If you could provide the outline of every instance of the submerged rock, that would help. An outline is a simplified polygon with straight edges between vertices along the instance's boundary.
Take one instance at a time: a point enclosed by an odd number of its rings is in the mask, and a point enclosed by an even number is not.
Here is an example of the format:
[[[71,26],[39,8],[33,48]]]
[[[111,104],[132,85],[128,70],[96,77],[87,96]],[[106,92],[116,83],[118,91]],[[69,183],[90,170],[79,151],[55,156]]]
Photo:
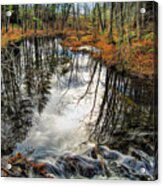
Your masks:
[[[154,167],[147,161],[143,161],[139,160],[132,156],[125,155],[115,150],[112,150],[105,146],[100,145],[96,145],[90,148],[83,154],[74,154],[68,153],[54,157],[53,158],[54,162],[45,162],[42,158],[42,162],[38,161],[30,160],[26,157],[19,153],[14,156],[2,160],[2,176],[21,177],[39,177],[62,178],[86,178],[93,179],[91,178],[99,179],[103,178],[104,179],[108,179],[113,177],[122,178],[133,180],[154,180],[155,178],[153,174]],[[10,163],[12,168],[9,170],[6,169],[6,163]]]

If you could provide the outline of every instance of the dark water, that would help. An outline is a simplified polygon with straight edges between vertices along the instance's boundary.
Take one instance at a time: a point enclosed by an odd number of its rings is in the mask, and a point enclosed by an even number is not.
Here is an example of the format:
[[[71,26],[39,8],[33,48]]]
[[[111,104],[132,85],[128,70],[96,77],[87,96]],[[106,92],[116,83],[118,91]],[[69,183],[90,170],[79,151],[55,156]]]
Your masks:
[[[93,60],[90,55],[81,52],[73,53],[68,49],[60,46],[60,39],[44,37],[25,39],[2,50],[1,80],[2,140],[2,156],[14,154],[18,151],[35,161],[47,163],[47,168],[50,173],[60,178],[82,178],[115,179],[152,180],[156,178],[156,144],[157,134],[155,121],[156,117],[155,113],[156,107],[154,103],[155,92],[154,91],[154,80],[140,79],[125,72],[121,66],[107,68],[101,61]],[[88,46],[87,49],[91,50]],[[93,47],[92,50],[96,51]]]

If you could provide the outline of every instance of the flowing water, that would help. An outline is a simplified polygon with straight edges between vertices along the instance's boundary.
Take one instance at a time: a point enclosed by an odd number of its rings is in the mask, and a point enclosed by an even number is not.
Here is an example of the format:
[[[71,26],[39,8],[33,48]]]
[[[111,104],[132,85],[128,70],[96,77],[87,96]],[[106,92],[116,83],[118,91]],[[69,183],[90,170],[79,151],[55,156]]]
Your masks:
[[[20,152],[33,161],[42,162],[46,162],[48,171],[56,177],[63,178],[82,178],[115,179],[152,180],[156,178],[156,169],[155,138],[156,136],[154,94],[153,90],[154,84],[152,80],[140,79],[125,72],[121,66],[108,68],[100,61],[92,59],[88,53],[82,52],[82,49],[95,52],[101,52],[98,49],[87,46],[83,47],[80,52],[74,53],[67,48],[63,48],[60,44],[61,39],[57,38],[42,37],[38,38],[33,37],[8,46],[7,48],[2,50],[1,98],[2,118],[2,156],[13,154]]]

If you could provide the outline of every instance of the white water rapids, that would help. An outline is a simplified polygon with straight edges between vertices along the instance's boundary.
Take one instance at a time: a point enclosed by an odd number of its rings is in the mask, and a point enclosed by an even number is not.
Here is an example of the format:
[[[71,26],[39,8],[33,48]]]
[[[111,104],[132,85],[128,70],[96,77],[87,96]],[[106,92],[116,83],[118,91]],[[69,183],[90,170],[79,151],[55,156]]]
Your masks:
[[[58,77],[54,74],[51,80],[51,88],[49,98],[49,100],[42,113],[39,115],[37,111],[35,113],[35,118],[34,116],[35,123],[29,132],[28,136],[22,144],[17,147],[30,148],[35,149],[33,156],[45,157],[50,156],[54,153],[58,154],[71,150],[71,153],[75,149],[81,150],[78,147],[81,143],[86,141],[88,137],[87,132],[84,124],[90,122],[90,112],[92,108],[94,97],[94,92],[97,79],[97,75],[96,74],[92,83],[88,94],[84,98],[80,100],[80,98],[84,95],[91,77],[90,76],[90,67],[91,63],[89,55],[84,55],[80,54],[76,56],[73,62],[74,64],[78,63],[78,71],[74,70],[71,75],[71,71],[62,76]],[[100,83],[100,86],[97,98],[97,105],[99,105],[100,98],[103,93],[104,88]],[[70,75],[71,77],[70,87],[68,88],[69,81]],[[104,78],[104,73],[101,77],[102,82]],[[20,148],[17,149],[20,151]]]
[[[97,144],[97,142],[88,140],[90,133],[89,126],[95,124],[100,112],[100,107],[104,99],[104,93],[106,89],[106,85],[107,79],[110,83],[107,97],[112,99],[112,91],[115,95],[120,89],[116,89],[113,85],[115,80],[115,85],[119,86],[119,81],[114,77],[108,80],[106,75],[108,71],[105,66],[100,67],[100,63],[92,59],[89,54],[82,53],[81,50],[97,50],[88,46],[79,48],[81,51],[75,54],[68,50],[63,50],[58,39],[45,39],[41,40],[34,38],[25,42],[20,50],[20,74],[16,72],[20,90],[20,99],[18,105],[21,112],[18,114],[14,113],[12,119],[16,115],[20,120],[24,115],[20,113],[25,111],[25,119],[20,122],[16,120],[12,131],[16,130],[16,132],[9,132],[6,130],[3,135],[5,144],[9,144],[10,140],[15,138],[18,132],[20,136],[24,129],[29,128],[27,136],[25,135],[24,141],[19,139],[20,143],[16,143],[16,147],[12,155],[19,152],[29,159],[35,162],[42,162],[47,163],[46,167],[51,174],[60,178],[87,178],[110,179],[137,179],[154,180],[155,165],[154,158],[138,148],[141,146],[132,147],[133,144],[130,145],[130,152],[127,152],[126,155],[121,153],[125,147],[121,146],[115,150],[108,148],[108,144],[104,145]],[[118,97],[114,101],[115,108],[111,107],[107,116],[109,119],[116,113],[120,119],[125,111],[120,112],[120,99],[124,97]],[[43,93],[40,91],[46,83],[51,87]],[[33,77],[34,83],[27,87],[26,79],[30,81]],[[43,76],[51,70],[50,79],[50,83],[48,78]],[[124,90],[123,82],[123,76],[120,84],[121,90]],[[33,126],[27,126],[31,122],[24,123],[31,119]],[[43,104],[41,111],[37,105]],[[31,103],[32,113],[28,109]],[[4,122],[3,128],[5,131],[6,122]],[[126,138],[120,133],[121,139]],[[106,135],[109,130],[106,125]],[[31,91],[26,88],[32,86]],[[115,142],[115,147],[120,141]],[[95,98],[97,103],[94,104]],[[47,98],[44,103],[45,96]],[[20,105],[24,104],[24,108]],[[34,173],[33,177],[37,176]],[[120,126],[124,124],[123,121]],[[28,63],[31,58],[33,59]]]

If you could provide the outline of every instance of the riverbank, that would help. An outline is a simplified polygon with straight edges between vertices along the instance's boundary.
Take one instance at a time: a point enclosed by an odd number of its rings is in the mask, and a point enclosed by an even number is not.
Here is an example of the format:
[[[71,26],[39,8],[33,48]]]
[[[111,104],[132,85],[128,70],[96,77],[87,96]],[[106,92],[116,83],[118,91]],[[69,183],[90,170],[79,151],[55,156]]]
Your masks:
[[[46,35],[54,37],[60,35],[64,35],[66,34],[62,31],[55,31],[55,32],[52,30],[48,30],[48,32],[45,30],[37,30],[37,32],[34,32],[36,31],[32,29],[27,31],[28,32],[22,32],[22,30],[17,28],[10,28],[8,32],[6,33],[3,28],[1,32],[1,47],[4,48],[8,45],[7,44],[14,42],[17,42],[21,40],[26,37],[36,36],[40,37],[38,36],[48,36]]]
[[[141,40],[134,39],[131,45],[129,45],[126,41],[119,49],[116,43],[118,43],[117,39],[115,39],[114,43],[109,43],[108,41],[108,37],[107,33],[102,34],[104,35],[99,35],[95,38],[94,39],[92,34],[88,32],[89,33],[84,33],[81,36],[80,42],[77,37],[72,34],[65,38],[62,43],[65,46],[71,47],[71,50],[75,51],[79,51],[78,50],[81,46],[90,45],[97,48],[101,50],[101,53],[97,53],[93,52],[91,54],[93,58],[101,59],[102,60],[108,65],[113,65],[119,63],[123,64],[124,69],[130,72],[139,76],[149,77],[153,77],[157,72],[156,71],[157,61],[155,52],[156,52],[155,46],[153,45],[154,41],[154,37],[155,37],[153,33],[148,34],[145,38],[144,36]]]
[[[5,33],[4,29],[2,29],[1,43],[1,47],[4,48],[8,43],[13,42],[19,41],[25,37],[38,36],[53,36],[51,37],[60,36],[64,36],[63,38],[62,45],[66,47],[70,47],[73,52],[79,51],[79,48],[86,45],[91,46],[98,48],[102,52],[98,53],[94,52],[90,52],[92,57],[98,59],[102,60],[108,65],[113,65],[119,63],[123,64],[124,69],[129,72],[136,74],[141,77],[153,77],[156,73],[157,60],[155,56],[156,50],[155,51],[154,41],[155,37],[152,32],[145,36],[140,40],[134,39],[130,45],[126,42],[118,49],[118,42],[116,36],[113,43],[109,43],[108,38],[108,34],[106,33],[101,34],[94,36],[94,34],[89,31],[79,31],[80,39],[77,36],[75,30],[65,29],[64,31],[60,30],[55,31],[51,30],[37,30],[37,33],[33,30],[29,30],[23,33],[21,29],[15,28],[10,28],[9,32]]]
[[[129,74],[120,73],[102,65],[102,60],[94,60],[86,53],[81,53],[72,54],[69,47],[62,47],[60,43],[61,38],[45,37],[32,38],[25,39],[16,44],[20,50],[16,50],[12,44],[8,50],[3,50],[2,57],[2,95],[2,129],[3,138],[2,147],[4,159],[3,176],[30,177],[42,177],[67,178],[118,179],[149,180],[155,179],[154,174],[154,144],[151,136],[155,136],[153,118],[153,86],[148,84],[148,82],[141,79],[130,78]],[[4,151],[10,147],[11,153],[10,157],[5,157]],[[11,170],[6,169],[6,164],[11,164]],[[145,169],[145,174],[142,174],[140,167]],[[100,50],[95,49],[97,54]]]
[[[157,176],[153,172],[156,168],[150,164],[150,157],[146,156],[144,160],[139,160],[133,156],[126,156],[122,154],[117,151],[109,149],[108,147],[104,146],[95,145],[94,147],[88,149],[83,155],[79,154],[65,154],[61,156],[56,159],[55,163],[50,163],[39,161],[34,161],[20,153],[15,154],[15,155],[8,158],[2,159],[2,165],[1,169],[2,177],[22,177],[29,178],[33,177],[42,178],[67,179],[106,179],[104,180],[115,179],[134,180],[153,181],[157,179]],[[10,165],[11,167],[9,170],[5,165]],[[142,167],[146,171],[142,174]],[[115,162],[118,161],[118,164]]]

